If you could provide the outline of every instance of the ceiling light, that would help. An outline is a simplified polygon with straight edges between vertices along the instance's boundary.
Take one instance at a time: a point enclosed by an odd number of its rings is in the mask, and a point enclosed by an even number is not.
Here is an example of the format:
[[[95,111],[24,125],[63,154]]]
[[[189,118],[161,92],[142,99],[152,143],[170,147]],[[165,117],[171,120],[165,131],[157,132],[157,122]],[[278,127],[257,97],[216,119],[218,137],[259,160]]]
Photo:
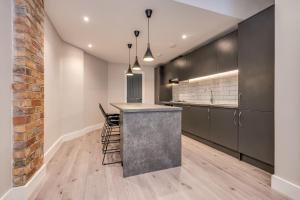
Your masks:
[[[136,55],[135,62],[132,68],[134,70],[141,70],[141,66],[140,66],[137,55],[137,39],[139,35],[140,31],[136,30],[135,29],[134,34],[136,38]]]
[[[187,37],[187,35],[183,34],[182,37],[182,39],[186,39]]]
[[[92,44],[88,44],[88,47],[91,48],[94,46]]]
[[[130,59],[130,50],[132,46],[132,44],[130,43],[128,44],[127,44],[129,51],[129,64],[128,69],[126,73],[127,76],[133,76],[134,75],[131,68]]]
[[[154,60],[154,58],[150,48],[149,35],[149,30],[150,32],[149,25],[149,19],[150,19],[152,14],[152,10],[150,9],[146,9],[146,11],[145,12],[148,19],[148,40],[146,54],[145,52],[144,58],[143,60],[147,62],[155,61]]]
[[[83,19],[85,22],[89,22],[89,17],[85,16],[84,15]]]

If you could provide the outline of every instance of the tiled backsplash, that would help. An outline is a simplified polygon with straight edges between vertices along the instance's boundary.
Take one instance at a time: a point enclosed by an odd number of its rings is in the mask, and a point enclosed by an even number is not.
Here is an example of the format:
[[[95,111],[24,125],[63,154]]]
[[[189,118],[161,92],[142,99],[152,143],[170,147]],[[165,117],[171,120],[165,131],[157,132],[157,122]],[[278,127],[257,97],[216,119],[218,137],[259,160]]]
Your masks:
[[[173,86],[172,91],[173,89],[173,101],[183,101],[201,103],[205,104],[210,103],[211,93],[212,91],[213,99],[215,104],[238,104],[238,74],[234,74],[234,75],[202,80],[195,82],[181,82],[177,85]]]

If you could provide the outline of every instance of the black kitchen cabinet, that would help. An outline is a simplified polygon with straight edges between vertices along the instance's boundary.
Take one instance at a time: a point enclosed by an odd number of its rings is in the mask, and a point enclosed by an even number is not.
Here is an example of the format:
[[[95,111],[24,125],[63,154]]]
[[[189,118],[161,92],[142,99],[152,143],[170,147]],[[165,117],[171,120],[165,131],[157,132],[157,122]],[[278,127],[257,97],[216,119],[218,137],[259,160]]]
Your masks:
[[[217,55],[215,49],[214,43],[210,43],[202,47],[187,55],[187,56],[191,63],[190,78],[195,78],[197,77],[209,75],[217,73]]]
[[[178,67],[176,65],[175,59],[174,61],[170,62],[169,63],[165,65],[166,69],[166,83],[168,84],[170,79],[173,79],[178,78]]]
[[[236,109],[218,108],[212,108],[211,110],[210,123],[210,133],[211,141],[218,144],[236,151],[238,150],[238,112]]]
[[[189,133],[207,140],[211,139],[210,138],[209,129],[210,125],[209,120],[209,116],[210,108],[206,107],[186,106],[182,106],[183,109],[182,114],[182,130]]]
[[[171,101],[172,99],[172,90],[171,86],[165,85],[161,85],[160,88],[159,100],[162,101]]]
[[[239,115],[240,116],[239,123],[239,152],[240,152],[251,157],[273,166],[274,164],[274,112],[265,112],[246,110],[240,110]]]
[[[274,111],[274,6],[269,8],[246,20],[239,24],[238,29],[238,33],[239,37],[238,44],[239,51],[238,55],[239,75],[239,95],[240,93],[239,106],[242,109],[246,109],[264,111]]]
[[[190,115],[191,117],[190,112],[190,108],[192,107],[188,106],[184,106],[176,105],[174,106],[182,107],[182,130],[185,132],[190,132],[191,126]]]
[[[215,48],[216,48],[217,58],[217,67],[218,73],[223,72],[234,70],[238,69],[238,32],[237,30],[230,33],[214,42]]]
[[[161,65],[163,66],[160,66],[158,72],[159,70],[159,77],[156,78],[156,81],[159,82],[159,90],[158,94],[159,93],[158,97],[159,101],[157,102],[166,101],[171,101],[172,99],[172,87],[168,84],[169,82],[169,77],[171,77],[169,70],[166,70],[166,66],[165,65]],[[154,83],[158,85],[158,83]],[[156,72],[155,75],[157,75]]]
[[[182,80],[186,80],[190,79],[192,75],[191,76],[191,72],[192,66],[189,57],[185,55],[186,56],[181,56],[177,58],[173,61],[173,65],[176,70],[176,74],[178,79],[182,81]]]
[[[159,104],[160,102],[160,67],[156,67],[154,70],[155,86],[155,104]]]
[[[167,64],[162,66],[161,67],[161,74],[162,78],[161,80],[162,82],[160,83],[164,85],[169,84],[169,81],[172,77],[172,70],[170,66],[170,63]]]

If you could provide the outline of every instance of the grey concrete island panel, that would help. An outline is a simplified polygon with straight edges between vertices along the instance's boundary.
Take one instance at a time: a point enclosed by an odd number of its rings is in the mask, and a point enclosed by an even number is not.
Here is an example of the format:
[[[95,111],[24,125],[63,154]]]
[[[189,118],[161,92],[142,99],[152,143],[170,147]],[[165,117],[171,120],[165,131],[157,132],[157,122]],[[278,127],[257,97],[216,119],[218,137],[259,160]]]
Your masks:
[[[175,167],[181,166],[181,108],[174,107],[143,104],[111,104],[120,110],[121,114],[120,132],[121,134],[121,155],[123,163],[123,176],[126,177],[145,173]]]

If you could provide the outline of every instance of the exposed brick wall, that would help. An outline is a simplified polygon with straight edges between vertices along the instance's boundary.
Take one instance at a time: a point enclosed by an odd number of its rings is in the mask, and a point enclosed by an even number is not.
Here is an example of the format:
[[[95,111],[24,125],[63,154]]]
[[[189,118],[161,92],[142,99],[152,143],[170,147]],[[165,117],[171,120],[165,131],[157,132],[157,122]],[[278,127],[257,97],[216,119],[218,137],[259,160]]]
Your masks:
[[[43,162],[44,128],[44,0],[15,0],[14,35],[14,56],[13,79],[13,125],[14,129],[13,158],[13,182],[14,186],[20,186],[25,185],[35,172],[40,168]]]

